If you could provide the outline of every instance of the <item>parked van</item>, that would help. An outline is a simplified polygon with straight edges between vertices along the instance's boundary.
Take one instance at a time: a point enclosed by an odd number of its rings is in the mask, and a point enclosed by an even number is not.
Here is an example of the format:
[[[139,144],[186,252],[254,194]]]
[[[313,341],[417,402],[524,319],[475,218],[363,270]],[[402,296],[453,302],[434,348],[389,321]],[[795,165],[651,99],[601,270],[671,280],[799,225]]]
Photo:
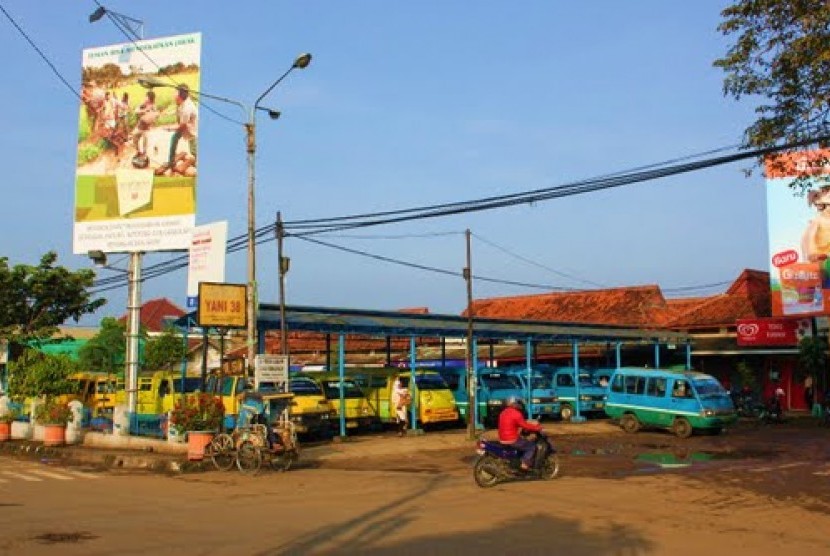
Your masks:
[[[478,421],[488,427],[495,426],[499,415],[506,405],[507,400],[512,396],[526,398],[527,392],[520,379],[512,373],[484,368],[477,372],[477,381],[476,404],[478,408]],[[439,371],[449,387],[465,421],[467,420],[467,412],[469,403],[468,388],[466,369],[455,368],[439,369]]]
[[[460,416],[452,393],[440,374],[434,371],[415,370],[415,393],[413,397],[418,421],[422,424],[456,423]],[[347,369],[348,374],[361,388],[382,423],[392,423],[396,420],[394,408],[391,407],[392,388],[396,379],[400,379],[402,387],[409,388],[411,373],[408,369],[387,368],[377,369]]]
[[[655,427],[668,429],[681,438],[689,437],[695,430],[703,429],[718,432],[735,421],[737,417],[731,398],[714,377],[699,372],[674,370],[621,368],[613,374],[609,387],[606,411],[612,418],[619,420],[620,425],[626,432],[633,433],[644,427]]]
[[[560,413],[563,421],[570,421],[574,415],[578,403],[580,415],[600,417],[605,416],[605,407],[606,389],[601,387],[595,380],[590,371],[580,368],[578,373],[579,381],[579,399],[577,403],[577,386],[575,381],[576,369],[572,367],[540,367],[538,369],[540,373],[551,376],[551,381],[560,405]]]
[[[289,379],[289,390],[295,395],[291,404],[290,417],[298,433],[325,434],[331,432],[333,418],[335,414],[320,384],[310,378],[297,376]]]
[[[561,416],[561,404],[551,383],[551,378],[538,371],[531,369],[529,374],[526,367],[512,367],[504,370],[517,376],[522,384],[523,393],[522,398],[526,400],[529,414],[531,418],[540,419],[547,417]]]
[[[343,393],[345,413],[345,423],[347,428],[369,427],[379,421],[374,408],[369,402],[361,389],[352,378],[343,378]],[[326,374],[308,373],[303,375],[317,382],[322,388],[332,411],[332,420],[340,420],[340,381],[339,377]]]

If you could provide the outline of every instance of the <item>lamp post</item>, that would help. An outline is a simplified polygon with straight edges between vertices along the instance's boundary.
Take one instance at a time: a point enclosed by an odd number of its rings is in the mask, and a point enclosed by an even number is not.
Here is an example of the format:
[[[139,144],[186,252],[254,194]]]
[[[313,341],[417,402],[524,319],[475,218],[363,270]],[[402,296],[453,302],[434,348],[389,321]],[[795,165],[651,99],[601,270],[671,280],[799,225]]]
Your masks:
[[[190,93],[239,106],[247,115],[248,119],[244,125],[246,132],[246,142],[248,173],[248,204],[247,227],[247,294],[246,298],[247,310],[247,355],[248,372],[252,372],[256,351],[257,340],[256,279],[255,211],[255,165],[256,143],[256,125],[255,118],[257,111],[265,111],[271,119],[277,119],[280,115],[279,111],[266,108],[260,105],[261,101],[290,73],[295,69],[304,69],[310,64],[312,57],[308,52],[297,57],[291,66],[262,93],[256,100],[253,105],[249,107],[238,101],[197,91]],[[142,79],[138,82],[147,87],[162,86],[176,88],[176,84],[170,84],[154,80]]]

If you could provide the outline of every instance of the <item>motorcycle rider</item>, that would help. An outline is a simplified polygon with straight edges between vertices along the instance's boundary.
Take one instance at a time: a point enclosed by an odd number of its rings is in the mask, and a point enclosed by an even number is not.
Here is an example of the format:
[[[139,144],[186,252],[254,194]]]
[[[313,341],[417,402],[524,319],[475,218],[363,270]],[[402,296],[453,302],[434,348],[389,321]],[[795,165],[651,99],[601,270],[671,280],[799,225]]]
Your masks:
[[[524,418],[525,412],[524,401],[520,398],[512,396],[507,401],[507,407],[500,413],[498,421],[498,434],[499,440],[502,444],[514,447],[521,453],[521,469],[526,472],[531,468],[535,451],[535,442],[521,436],[522,431],[528,432],[543,433],[542,427],[537,424],[528,423]]]

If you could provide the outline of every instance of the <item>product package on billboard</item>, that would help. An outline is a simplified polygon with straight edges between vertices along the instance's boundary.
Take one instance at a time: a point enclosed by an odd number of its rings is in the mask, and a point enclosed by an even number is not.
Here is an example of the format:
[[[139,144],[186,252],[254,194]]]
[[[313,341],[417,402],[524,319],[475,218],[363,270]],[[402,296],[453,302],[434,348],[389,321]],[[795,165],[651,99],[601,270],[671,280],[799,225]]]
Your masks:
[[[197,33],[87,49],[83,51],[82,85],[76,167],[73,251],[79,255],[92,250],[114,252],[188,250],[196,212],[196,179],[198,171],[198,93],[200,86],[200,63],[201,35]]]
[[[772,310],[774,316],[823,314],[830,308],[827,300],[830,295],[830,148],[771,156],[766,159],[765,168],[767,180],[767,207],[770,254],[770,275]]]

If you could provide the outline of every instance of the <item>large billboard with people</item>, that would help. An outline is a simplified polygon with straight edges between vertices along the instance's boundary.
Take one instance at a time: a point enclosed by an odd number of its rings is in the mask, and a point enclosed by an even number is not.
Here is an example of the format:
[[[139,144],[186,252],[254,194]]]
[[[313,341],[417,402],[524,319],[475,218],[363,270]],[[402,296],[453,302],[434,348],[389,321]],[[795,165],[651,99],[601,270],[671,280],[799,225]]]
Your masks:
[[[196,198],[198,115],[197,95],[200,85],[201,34],[195,33],[87,49],[83,51],[82,85],[77,150],[73,252],[79,255],[94,250],[109,252],[187,250],[195,222]]]
[[[767,180],[767,206],[770,256],[770,275],[772,310],[773,316],[808,315],[825,314],[830,308],[830,225],[830,148],[769,156],[765,161],[765,172]]]

